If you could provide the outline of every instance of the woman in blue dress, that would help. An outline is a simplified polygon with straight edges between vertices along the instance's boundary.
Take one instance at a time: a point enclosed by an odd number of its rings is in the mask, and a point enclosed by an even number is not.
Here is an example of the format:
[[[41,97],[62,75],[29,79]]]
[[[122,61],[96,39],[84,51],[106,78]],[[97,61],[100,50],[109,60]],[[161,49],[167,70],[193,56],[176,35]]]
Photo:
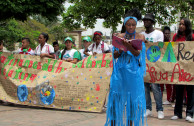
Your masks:
[[[137,50],[133,48],[132,44],[128,42],[128,40],[135,39],[140,39],[145,42],[145,38],[143,34],[136,33],[135,28],[136,30],[137,21],[141,19],[141,14],[138,9],[133,9],[129,11],[125,15],[124,19],[125,33],[116,34],[119,38],[124,38],[123,43],[124,46],[128,48],[128,51],[125,52],[117,48],[113,47],[113,70],[110,83],[110,90],[107,108],[107,117],[105,126],[130,126],[134,125],[135,126],[144,125],[144,114],[146,111],[146,106],[144,86],[144,80],[143,78],[145,74],[146,70],[145,71],[146,66],[145,61],[145,45],[143,41],[142,44],[142,48],[141,50]]]

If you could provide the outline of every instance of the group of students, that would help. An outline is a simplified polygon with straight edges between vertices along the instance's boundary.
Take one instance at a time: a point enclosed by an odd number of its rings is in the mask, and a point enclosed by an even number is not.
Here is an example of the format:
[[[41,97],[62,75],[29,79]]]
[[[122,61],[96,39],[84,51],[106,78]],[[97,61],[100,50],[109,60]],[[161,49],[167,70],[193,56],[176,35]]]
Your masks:
[[[65,48],[61,50],[59,48],[59,44],[56,40],[56,42],[53,42],[53,46],[47,43],[47,42],[49,38],[48,34],[44,33],[41,33],[39,36],[38,40],[39,44],[34,51],[30,47],[30,39],[28,38],[22,38],[22,47],[18,49],[15,53],[17,54],[36,55],[41,57],[41,58],[45,57],[52,58],[60,60],[62,60],[73,63],[76,63],[81,60],[85,58],[90,55],[94,55],[104,53],[109,53],[111,49],[110,48],[107,44],[102,41],[102,32],[98,31],[97,30],[94,34],[93,39],[94,43],[93,44],[91,38],[87,36],[82,39],[83,45],[84,48],[79,50],[79,51],[73,48],[73,43],[74,45],[73,39],[70,37],[66,37],[64,40]],[[3,43],[1,40],[0,47],[0,51],[3,51]]]
[[[44,57],[52,58],[60,60],[63,60],[67,62],[74,63],[74,64],[90,55],[94,55],[102,53],[109,53],[110,51],[110,49],[108,45],[102,41],[102,32],[98,31],[97,30],[94,34],[93,39],[94,43],[93,44],[91,38],[87,36],[82,39],[83,45],[84,48],[79,50],[79,51],[73,48],[73,43],[74,45],[73,39],[70,37],[66,37],[64,40],[65,48],[61,50],[59,48],[59,44],[56,40],[56,42],[53,42],[53,46],[47,43],[49,37],[48,34],[44,33],[41,33],[39,36],[38,40],[39,44],[34,51],[30,48],[30,39],[28,38],[22,38],[22,47],[19,49],[18,49],[16,53],[21,54],[33,55],[37,55],[43,58]]]
[[[99,31],[95,31],[94,34],[93,39],[94,43],[93,44],[91,38],[87,36],[82,39],[83,45],[83,49],[77,50],[72,48],[73,43],[73,39],[70,37],[65,38],[64,42],[65,44],[65,48],[63,50],[59,50],[59,43],[57,42],[53,42],[53,45],[55,54],[54,54],[56,59],[59,59],[67,61],[67,62],[76,63],[81,60],[85,58],[90,55],[94,55],[104,53],[109,53],[110,51],[110,49],[108,45],[102,41],[102,33]]]
[[[138,9],[132,9],[127,12],[124,18],[124,23],[125,33],[118,33],[118,37],[124,38],[123,41],[123,45],[127,47],[128,51],[125,52],[115,47],[110,48],[107,44],[102,41],[102,33],[98,31],[94,32],[93,39],[93,44],[90,37],[85,37],[82,39],[84,48],[78,51],[78,50],[72,48],[73,42],[72,38],[68,37],[64,39],[65,47],[63,50],[59,50],[59,46],[58,42],[53,42],[53,46],[47,43],[48,37],[47,33],[41,33],[38,39],[39,43],[34,52],[29,46],[30,41],[27,37],[22,39],[22,48],[18,50],[18,53],[21,54],[39,55],[41,57],[56,58],[54,59],[64,60],[72,63],[76,63],[80,60],[85,58],[90,55],[94,55],[102,53],[108,53],[112,51],[113,55],[113,70],[110,82],[110,89],[107,107],[107,117],[106,121],[105,126],[125,126],[133,125],[138,126],[144,123],[144,118],[152,115],[152,102],[150,94],[150,88],[153,92],[154,97],[156,104],[156,110],[158,113],[158,119],[164,119],[161,86],[163,90],[163,86],[159,84],[148,83],[144,83],[144,76],[146,71],[145,54],[145,44],[142,44],[142,49],[138,50],[134,49],[132,45],[126,40],[135,39],[141,39],[146,43],[151,42],[170,42],[170,28],[166,26],[163,31],[164,32],[157,30],[153,27],[156,22],[154,15],[150,13],[146,14],[143,20],[145,31],[146,32],[138,33],[135,31],[138,20],[141,20],[141,14]],[[167,94],[167,98],[168,102],[172,102],[175,100],[174,116],[172,116],[171,120],[182,119],[183,99],[184,87],[187,92],[187,98],[186,121],[194,122],[194,85],[170,85],[166,84]],[[172,40],[173,42],[184,41],[194,41],[194,35],[192,31],[192,26],[190,20],[186,18],[180,20],[178,32],[174,35]],[[0,50],[2,50],[1,45],[0,46]],[[176,88],[176,93],[174,92]]]

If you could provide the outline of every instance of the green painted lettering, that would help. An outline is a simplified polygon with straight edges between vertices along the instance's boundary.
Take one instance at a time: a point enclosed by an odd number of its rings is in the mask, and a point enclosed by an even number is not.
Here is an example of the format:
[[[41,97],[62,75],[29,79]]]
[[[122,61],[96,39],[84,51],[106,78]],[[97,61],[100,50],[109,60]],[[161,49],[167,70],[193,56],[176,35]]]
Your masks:
[[[91,68],[92,64],[92,61],[90,60],[92,56],[91,54],[88,58],[86,65],[86,68]],[[91,66],[88,66],[89,65]]]

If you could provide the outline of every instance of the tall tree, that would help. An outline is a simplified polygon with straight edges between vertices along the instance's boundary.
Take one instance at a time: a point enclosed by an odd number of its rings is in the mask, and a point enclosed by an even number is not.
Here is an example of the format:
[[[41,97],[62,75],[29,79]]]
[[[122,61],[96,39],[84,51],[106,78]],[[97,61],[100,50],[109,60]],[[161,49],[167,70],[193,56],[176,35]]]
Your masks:
[[[1,25],[0,30],[0,40],[3,40],[4,42],[4,46],[8,48],[7,49],[12,51],[13,49],[14,51],[15,46],[14,48],[13,43],[17,43],[16,42],[21,40],[21,39],[25,34],[21,28],[20,27],[17,21],[15,20],[10,20],[9,22],[5,23],[6,22],[1,22],[0,27]]]
[[[63,3],[67,0],[1,0],[0,3],[0,21],[2,21],[7,19],[14,18],[18,20],[26,20],[28,16],[39,14],[43,16],[48,18],[50,20],[54,19],[63,12],[64,8]]]
[[[21,42],[21,40],[23,37],[27,37],[31,39],[30,47],[34,49],[38,44],[38,37],[42,31],[43,32],[49,33],[50,29],[43,24],[35,20],[28,18],[27,19],[27,20],[23,22],[22,21],[18,21],[14,19],[12,19],[6,22],[0,22],[0,40],[3,40],[4,42],[4,46],[8,48],[7,49],[11,51],[15,49],[13,45],[18,42]],[[53,34],[49,34],[49,41],[47,42],[52,43],[54,40],[55,36]]]
[[[132,8],[139,8],[143,15],[146,13],[150,13],[151,12],[155,14],[157,22],[160,24],[169,24],[174,23],[176,18],[176,13],[181,12],[183,16],[185,15],[192,14],[193,10],[193,8],[194,0],[169,0],[171,1],[163,0],[69,0],[70,3],[74,4],[68,8],[65,13],[64,12],[62,16],[63,18],[63,24],[66,28],[71,29],[78,28],[82,25],[81,24],[87,28],[87,27],[94,28],[95,22],[96,24],[97,19],[104,19],[103,25],[107,28],[108,28],[112,27],[115,31],[118,24],[123,22],[121,20],[126,10],[128,10]]]

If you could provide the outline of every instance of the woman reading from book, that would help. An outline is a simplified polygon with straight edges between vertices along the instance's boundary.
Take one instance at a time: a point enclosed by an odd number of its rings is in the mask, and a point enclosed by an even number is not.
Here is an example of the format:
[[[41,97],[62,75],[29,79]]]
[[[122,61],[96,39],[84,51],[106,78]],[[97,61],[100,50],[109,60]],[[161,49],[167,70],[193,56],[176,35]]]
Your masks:
[[[133,9],[129,11],[125,15],[124,19],[124,23],[126,30],[126,32],[117,34],[117,36],[123,38],[122,44],[126,47],[128,51],[122,51],[115,47],[113,47],[113,65],[114,63],[110,84],[110,90],[108,103],[107,108],[107,118],[105,126],[132,126],[132,125],[136,126],[143,125],[144,121],[144,114],[146,110],[146,106],[144,86],[144,81],[143,77],[145,73],[145,45],[143,41],[141,50],[136,50],[128,40],[135,39],[140,39],[145,42],[145,38],[143,34],[136,33],[135,28],[136,30],[137,21],[141,19],[141,15],[138,9]]]

